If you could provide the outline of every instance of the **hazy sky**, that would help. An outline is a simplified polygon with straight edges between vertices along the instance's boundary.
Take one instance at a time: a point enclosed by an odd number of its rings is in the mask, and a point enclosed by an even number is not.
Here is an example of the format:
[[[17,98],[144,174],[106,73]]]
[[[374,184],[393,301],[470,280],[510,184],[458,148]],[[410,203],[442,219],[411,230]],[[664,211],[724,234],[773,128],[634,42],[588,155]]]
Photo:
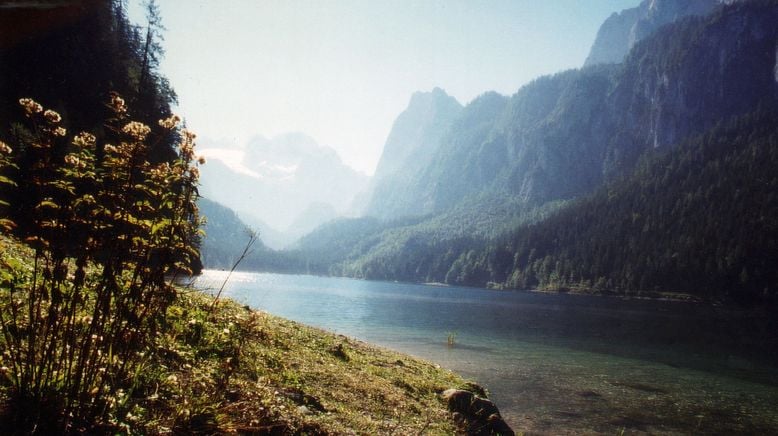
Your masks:
[[[347,164],[372,175],[394,118],[406,107],[412,92],[440,87],[464,104],[490,89],[509,95],[534,78],[582,65],[600,24],[613,12],[636,6],[641,0],[438,0],[277,0],[160,0],[165,36],[166,55],[161,68],[179,95],[179,112],[200,136],[239,146],[255,135],[273,136],[290,131],[306,132],[322,144],[335,148]],[[136,6],[141,0],[131,0],[131,18],[143,17]]]

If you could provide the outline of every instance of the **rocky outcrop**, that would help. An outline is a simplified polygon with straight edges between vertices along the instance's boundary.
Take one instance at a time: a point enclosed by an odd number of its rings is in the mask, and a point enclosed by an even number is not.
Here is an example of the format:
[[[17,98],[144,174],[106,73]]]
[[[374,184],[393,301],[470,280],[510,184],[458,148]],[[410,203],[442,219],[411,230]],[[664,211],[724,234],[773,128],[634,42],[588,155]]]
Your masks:
[[[387,139],[370,188],[369,201],[364,214],[384,218],[395,218],[400,216],[422,214],[417,205],[413,200],[411,181],[414,175],[431,164],[432,159],[438,151],[442,135],[448,131],[462,110],[462,106],[455,98],[448,95],[441,88],[436,88],[429,92],[418,92],[413,95],[406,110],[398,116]]]
[[[620,63],[635,44],[649,36],[664,25],[691,15],[705,15],[709,13],[719,4],[721,0],[644,0],[639,6],[611,15],[599,29],[597,36],[584,65],[588,66],[603,63]]]
[[[485,397],[485,392],[478,386],[474,386],[476,393],[467,390],[457,389],[449,389],[443,392],[442,396],[447,402],[448,407],[461,431],[465,434],[473,436],[489,436],[493,435],[508,436],[514,436],[514,432],[502,418],[496,405]]]
[[[707,130],[721,120],[753,110],[761,102],[775,98],[778,89],[775,85],[775,60],[773,55],[778,37],[775,21],[778,17],[778,9],[774,3],[763,1],[729,5],[704,19],[675,25],[636,46],[625,61],[609,103],[614,113],[615,124],[620,132],[631,132],[636,136],[620,142],[657,147],[672,145],[691,135]]]
[[[778,83],[778,41],[776,44],[775,59],[774,74],[775,82]]]
[[[613,13],[601,26],[584,65],[587,66],[604,63],[618,63],[622,61],[624,57],[631,47],[630,41],[633,28],[637,22],[641,12],[640,6],[635,8],[628,9],[618,13]]]

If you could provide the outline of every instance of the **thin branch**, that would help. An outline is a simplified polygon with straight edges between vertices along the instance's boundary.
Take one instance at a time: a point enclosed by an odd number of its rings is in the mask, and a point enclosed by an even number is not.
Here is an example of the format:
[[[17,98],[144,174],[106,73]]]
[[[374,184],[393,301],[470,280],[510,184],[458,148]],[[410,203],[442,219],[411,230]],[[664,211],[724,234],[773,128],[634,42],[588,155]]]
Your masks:
[[[253,231],[248,232],[249,239],[241,254],[233,265],[228,274],[217,293],[208,313],[212,315],[216,305],[221,295],[224,288],[229,280],[231,275],[237,267],[245,258],[249,254],[252,247],[258,240],[257,233]]]

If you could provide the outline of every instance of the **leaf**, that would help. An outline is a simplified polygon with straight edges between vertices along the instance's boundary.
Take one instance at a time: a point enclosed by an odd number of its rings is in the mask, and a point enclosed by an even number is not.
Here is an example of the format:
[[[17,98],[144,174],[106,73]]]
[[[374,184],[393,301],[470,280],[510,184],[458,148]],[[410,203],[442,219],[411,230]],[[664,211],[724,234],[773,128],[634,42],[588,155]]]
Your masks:
[[[59,209],[60,207],[59,205],[50,200],[43,200],[35,207],[38,208],[46,208]]]
[[[167,228],[170,224],[170,220],[165,219],[163,220],[153,224],[150,231],[151,235],[155,235],[161,231]]]
[[[34,248],[38,249],[43,248],[47,248],[49,245],[47,241],[37,236],[31,236],[33,237],[24,238],[26,243]]]
[[[12,221],[8,219],[0,219],[0,228],[10,232],[11,231],[16,227],[16,224]],[[4,202],[0,202],[1,205]]]
[[[11,179],[4,176],[0,176],[0,183],[9,185],[13,186],[17,186],[17,184]]]

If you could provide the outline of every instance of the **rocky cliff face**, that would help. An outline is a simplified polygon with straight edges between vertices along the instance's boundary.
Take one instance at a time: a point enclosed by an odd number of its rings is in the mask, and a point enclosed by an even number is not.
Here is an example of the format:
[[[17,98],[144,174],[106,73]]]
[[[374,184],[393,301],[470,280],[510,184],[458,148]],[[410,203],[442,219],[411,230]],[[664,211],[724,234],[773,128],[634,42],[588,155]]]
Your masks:
[[[469,197],[471,201],[485,193],[492,196],[516,198],[524,205],[538,205],[550,199],[569,198],[588,191],[599,182],[599,166],[603,153],[602,127],[610,72],[609,68],[595,68],[585,72],[571,71],[536,80],[509,98],[493,93],[485,94],[466,107],[461,116],[444,137],[441,149],[431,165],[415,178],[413,192],[417,193],[417,201],[426,213],[437,213],[450,208]]]
[[[429,92],[418,92],[413,95],[406,110],[398,116],[387,139],[368,194],[370,198],[364,214],[386,218],[392,218],[400,216],[417,214],[419,210],[412,200],[414,196],[408,191],[410,182],[414,175],[431,164],[431,159],[438,151],[442,135],[448,131],[462,109],[461,104],[438,87]]]
[[[594,43],[586,60],[584,65],[587,66],[604,63],[620,63],[631,47],[632,31],[640,16],[643,11],[639,6],[635,8],[628,9],[618,13],[613,13],[601,26],[598,32]]]
[[[634,8],[625,10],[620,13],[615,13],[605,21],[598,32],[596,39],[585,62],[585,66],[603,63],[620,63],[635,44],[649,36],[664,25],[692,15],[701,16],[708,14],[719,4],[721,0],[644,0],[640,5]]]
[[[721,120],[753,110],[761,103],[774,100],[778,93],[775,78],[775,46],[778,42],[778,8],[774,2],[756,1],[728,6],[706,18],[691,19],[675,25],[636,46],[626,59],[608,103],[613,116],[614,128],[621,135],[616,139],[619,143],[637,145],[637,151],[625,145],[621,146],[621,155],[634,157],[647,147],[661,147],[674,144],[691,135],[703,132]]]
[[[776,44],[776,55],[775,53],[776,62],[774,68],[774,72],[775,82],[778,83],[778,41]]]

